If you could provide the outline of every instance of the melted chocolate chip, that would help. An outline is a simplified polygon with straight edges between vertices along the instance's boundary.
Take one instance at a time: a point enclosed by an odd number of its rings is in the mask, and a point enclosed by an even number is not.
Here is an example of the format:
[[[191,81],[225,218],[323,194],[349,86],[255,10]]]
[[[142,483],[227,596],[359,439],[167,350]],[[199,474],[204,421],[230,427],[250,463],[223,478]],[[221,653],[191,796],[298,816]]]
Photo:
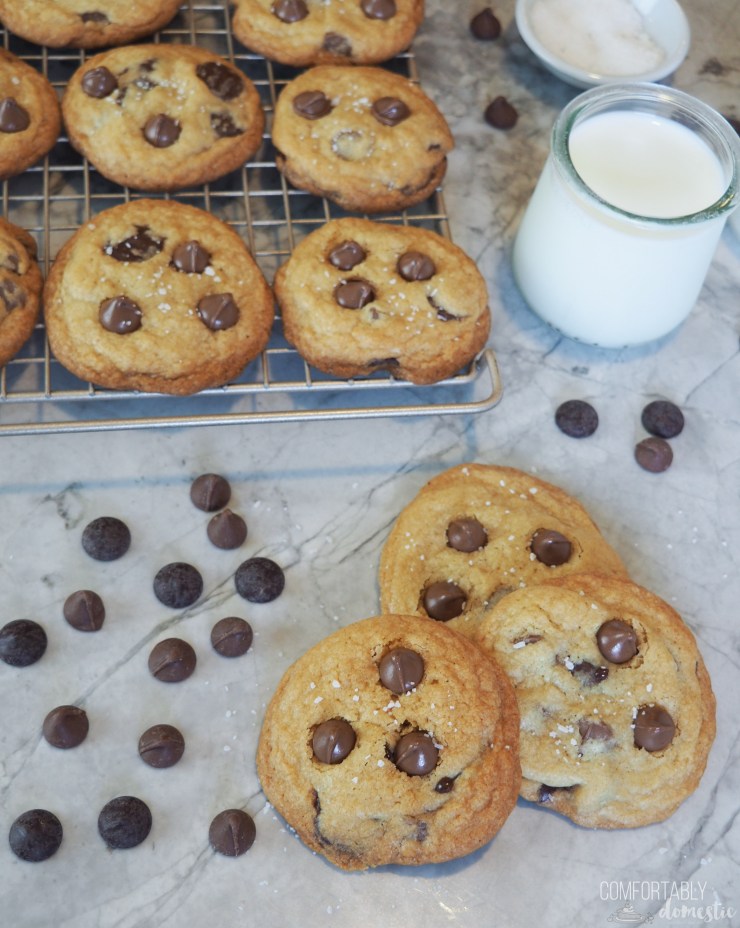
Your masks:
[[[431,618],[441,621],[448,621],[458,616],[463,612],[467,599],[465,592],[456,584],[450,581],[438,581],[425,588],[422,599],[423,607]]]
[[[366,17],[373,19],[388,20],[394,17],[397,11],[395,0],[361,0],[360,6]]]
[[[378,665],[380,680],[385,687],[396,695],[407,693],[414,689],[422,680],[424,673],[424,661],[420,654],[408,648],[398,647],[386,653]]]
[[[654,752],[662,750],[670,745],[675,735],[676,727],[674,720],[666,708],[657,704],[655,705],[643,705],[638,709],[634,724],[634,743],[637,748],[642,748],[649,752]]]
[[[190,497],[193,504],[202,511],[213,512],[224,507],[229,501],[231,494],[231,486],[225,478],[219,475],[211,473],[199,475],[193,482],[190,489]]]
[[[123,295],[101,301],[99,309],[99,321],[106,330],[119,335],[125,335],[137,331],[142,325],[142,311],[136,302]]]
[[[210,637],[211,644],[215,651],[222,656],[231,658],[241,656],[247,653],[251,646],[253,639],[253,630],[247,621],[239,617],[231,616],[220,620],[213,626]]]
[[[513,640],[511,645],[521,647],[536,643],[543,640],[543,636],[539,634],[529,634]]]
[[[374,288],[368,281],[358,278],[352,278],[338,284],[334,291],[334,298],[338,305],[344,308],[353,309],[360,309],[376,299],[376,294]]]
[[[210,117],[211,127],[217,137],[222,138],[226,138],[235,137],[244,133],[244,129],[236,125],[231,115],[227,113],[219,113],[213,112]]]
[[[73,592],[66,598],[63,608],[63,615],[68,624],[79,631],[92,632],[99,630],[103,625],[105,617],[105,609],[102,599],[96,592],[89,590],[81,590]]]
[[[335,32],[327,32],[324,36],[322,43],[322,48],[332,54],[340,57],[347,58],[351,57],[352,51],[351,41],[345,36]]]
[[[452,520],[449,524],[446,533],[448,546],[458,551],[468,553],[480,550],[485,547],[488,542],[488,536],[486,530],[477,519],[471,517]]]
[[[637,462],[643,469],[653,473],[661,473],[669,468],[673,460],[673,452],[668,442],[659,437],[652,436],[641,441],[636,445],[634,455]]]
[[[147,729],[140,737],[138,743],[138,752],[141,759],[151,767],[159,769],[169,768],[179,762],[184,753],[185,745],[184,737],[178,729],[171,725],[165,724],[157,724]]]
[[[84,551],[92,558],[99,561],[112,561],[121,557],[128,551],[131,541],[130,531],[123,521],[115,517],[103,516],[95,519],[86,525],[81,536],[81,543]]]
[[[684,416],[679,407],[670,401],[657,400],[646,405],[642,412],[641,419],[642,425],[650,434],[665,439],[670,439],[680,434],[684,427]]]
[[[85,23],[92,23],[104,25],[110,23],[110,20],[106,13],[96,10],[92,11],[84,12],[80,14],[81,20]]]
[[[194,671],[197,662],[196,653],[190,644],[181,639],[175,638],[169,638],[158,643],[151,651],[148,660],[148,668],[151,674],[159,680],[168,683],[175,683],[183,681],[191,676]]]
[[[383,97],[374,102],[371,109],[372,115],[382,124],[390,127],[394,127],[402,122],[410,116],[411,112],[407,104],[399,98],[391,97]]]
[[[198,303],[196,312],[198,316],[208,328],[215,331],[223,330],[233,327],[239,321],[239,310],[230,292],[220,294],[211,294],[202,298]]]
[[[146,261],[162,251],[166,240],[151,233],[149,227],[136,225],[136,233],[115,244],[110,243],[103,247],[104,253],[118,261],[129,263]]]
[[[283,22],[290,24],[301,20],[307,17],[309,13],[305,0],[277,0],[273,4],[271,9],[273,14]]]
[[[9,251],[3,258],[0,266],[16,274],[19,273],[20,261],[18,254]]]
[[[77,706],[69,705],[63,705],[51,710],[45,717],[42,728],[43,736],[50,745],[60,749],[71,749],[81,744],[87,736],[89,729],[89,722],[86,712]]]
[[[159,569],[153,581],[153,590],[157,599],[165,606],[176,609],[187,608],[195,603],[201,595],[203,588],[202,574],[192,565],[184,562],[172,562]]]
[[[6,623],[0,630],[0,660],[13,667],[26,667],[35,663],[44,655],[47,645],[47,636],[42,626],[32,620],[20,619]]]
[[[576,399],[563,402],[559,405],[555,414],[555,421],[558,428],[569,437],[580,438],[588,437],[596,431],[599,422],[598,415],[594,407],[585,401]]]
[[[622,664],[632,659],[638,651],[636,633],[633,627],[621,619],[612,619],[603,623],[596,632],[596,638],[598,649],[604,658],[614,664]]]
[[[112,72],[104,66],[100,66],[89,70],[83,76],[81,80],[81,86],[84,93],[91,98],[102,99],[108,96],[118,88],[118,81]]]
[[[484,112],[485,121],[494,128],[507,130],[513,127],[516,123],[518,119],[518,114],[515,108],[502,96],[497,96],[486,108]]]
[[[51,857],[59,848],[62,842],[63,834],[62,826],[59,820],[53,813],[43,809],[33,809],[23,813],[15,819],[10,828],[8,837],[11,850],[20,859],[31,862],[41,862]]]
[[[476,14],[472,19],[470,23],[470,30],[474,37],[480,40],[489,41],[497,39],[501,32],[501,23],[495,15],[490,7],[486,7]]]
[[[137,846],[145,840],[151,830],[152,818],[149,808],[142,800],[132,796],[119,796],[107,803],[100,812],[98,819],[98,827],[99,833],[108,847],[112,849],[127,849]]]
[[[445,776],[438,781],[434,788],[436,792],[444,794],[450,793],[454,787],[454,778]]]
[[[427,301],[429,304],[435,311],[437,319],[443,322],[454,321],[459,321],[461,317],[454,314],[446,309],[437,302],[433,295],[429,294],[427,297]]]
[[[24,305],[27,298],[26,290],[11,279],[4,279],[0,281],[0,297],[7,313]]]
[[[282,593],[285,583],[285,576],[281,567],[269,558],[263,557],[253,557],[243,562],[237,569],[235,575],[235,584],[237,592],[241,597],[255,603],[265,603],[273,601]]]
[[[211,61],[199,64],[196,68],[196,76],[202,80],[213,94],[220,99],[227,101],[234,99],[243,91],[244,85],[243,76],[224,63]]]
[[[212,544],[221,549],[228,550],[237,548],[243,543],[247,536],[247,525],[242,517],[227,508],[213,516],[207,525],[207,535]]]
[[[603,666],[597,666],[588,661],[583,661],[576,664],[574,664],[570,672],[577,678],[582,686],[587,687],[592,687],[597,685],[604,681],[608,676],[609,672],[608,668]]]
[[[321,118],[329,113],[332,109],[332,104],[328,97],[321,91],[305,91],[295,96],[293,100],[293,109],[301,117],[311,120],[315,120]]]
[[[161,113],[149,118],[145,124],[143,130],[143,135],[148,143],[157,148],[166,148],[171,146],[177,142],[181,132],[181,125],[179,121],[165,114]]]
[[[350,753],[356,744],[356,735],[352,727],[346,720],[339,718],[333,718],[321,723],[314,731],[312,738],[312,749],[315,758],[322,763],[334,765],[342,762]]]
[[[398,742],[393,753],[393,759],[396,767],[411,776],[424,776],[431,772],[436,766],[439,755],[439,751],[428,733],[420,731],[411,731],[401,737]]]
[[[367,255],[364,249],[356,242],[351,240],[347,240],[334,247],[329,253],[328,258],[329,262],[335,267],[341,270],[346,271],[352,270],[355,266],[361,263],[366,259]]]
[[[215,851],[228,857],[235,857],[240,856],[250,849],[256,837],[256,828],[253,818],[246,812],[239,809],[227,809],[215,816],[209,827],[209,842]]]
[[[546,529],[539,529],[532,535],[531,546],[531,551],[540,562],[548,566],[559,566],[569,561],[572,551],[572,546],[569,540],[558,531]]]
[[[28,111],[22,106],[12,97],[5,97],[0,102],[0,132],[10,134],[24,131],[30,124],[30,117]]]
[[[397,270],[403,279],[409,281],[421,281],[430,279],[436,272],[436,266],[433,260],[426,254],[416,251],[410,251],[405,253],[398,259],[397,266]]]
[[[193,273],[202,274],[209,265],[211,261],[211,254],[197,241],[191,240],[177,245],[172,254],[172,265],[179,271],[187,273]]]
[[[613,732],[610,726],[603,722],[590,719],[580,719],[578,726],[582,742],[593,741],[607,741],[613,739]]]

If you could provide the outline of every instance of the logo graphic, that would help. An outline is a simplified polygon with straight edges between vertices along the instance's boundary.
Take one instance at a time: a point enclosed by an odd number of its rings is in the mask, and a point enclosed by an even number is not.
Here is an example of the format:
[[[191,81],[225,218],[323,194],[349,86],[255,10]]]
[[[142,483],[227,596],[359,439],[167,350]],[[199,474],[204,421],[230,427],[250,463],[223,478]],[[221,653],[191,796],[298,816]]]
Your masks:
[[[607,920],[610,922],[635,925],[654,922],[652,914],[643,915],[636,911],[630,902],[621,907],[610,915]]]

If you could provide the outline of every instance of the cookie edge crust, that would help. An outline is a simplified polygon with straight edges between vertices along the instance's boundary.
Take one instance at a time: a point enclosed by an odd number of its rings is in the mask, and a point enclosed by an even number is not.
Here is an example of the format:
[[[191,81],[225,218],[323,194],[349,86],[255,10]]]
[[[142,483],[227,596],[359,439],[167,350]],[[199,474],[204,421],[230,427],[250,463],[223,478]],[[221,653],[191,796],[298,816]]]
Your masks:
[[[26,250],[29,258],[29,269],[23,277],[23,284],[26,289],[27,299],[22,308],[18,307],[10,312],[21,314],[15,319],[16,324],[7,332],[3,332],[5,325],[0,323],[0,369],[14,358],[33,333],[39,315],[43,285],[42,273],[37,260],[37,244],[32,235],[26,230],[1,217],[0,218],[0,227]],[[6,315],[4,322],[11,317]]]

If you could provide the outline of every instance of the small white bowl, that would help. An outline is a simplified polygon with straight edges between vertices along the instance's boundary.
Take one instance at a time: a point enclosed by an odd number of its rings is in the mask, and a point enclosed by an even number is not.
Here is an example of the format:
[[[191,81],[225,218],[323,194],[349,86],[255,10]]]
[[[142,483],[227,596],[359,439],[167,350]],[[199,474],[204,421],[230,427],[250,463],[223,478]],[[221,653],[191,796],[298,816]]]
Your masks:
[[[609,74],[586,70],[565,60],[556,50],[546,47],[532,28],[531,13],[535,3],[548,3],[548,0],[517,0],[515,14],[516,23],[522,39],[548,70],[566,82],[580,88],[586,88],[608,83],[629,81],[658,82],[673,73],[685,58],[690,44],[690,27],[684,11],[675,0],[631,0],[632,4],[642,16],[647,35],[665,52],[662,61],[656,67],[634,73]]]

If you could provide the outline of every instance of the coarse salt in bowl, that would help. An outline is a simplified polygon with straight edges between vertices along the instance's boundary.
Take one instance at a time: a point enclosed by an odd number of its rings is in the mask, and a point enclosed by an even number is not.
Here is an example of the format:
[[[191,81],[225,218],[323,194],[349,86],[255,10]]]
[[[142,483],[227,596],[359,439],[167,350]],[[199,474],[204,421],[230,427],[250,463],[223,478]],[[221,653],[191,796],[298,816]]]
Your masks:
[[[628,81],[657,82],[673,73],[687,55],[690,42],[690,29],[686,15],[676,0],[516,0],[516,23],[522,39],[532,51],[552,73],[574,86],[585,88],[607,83]]]

